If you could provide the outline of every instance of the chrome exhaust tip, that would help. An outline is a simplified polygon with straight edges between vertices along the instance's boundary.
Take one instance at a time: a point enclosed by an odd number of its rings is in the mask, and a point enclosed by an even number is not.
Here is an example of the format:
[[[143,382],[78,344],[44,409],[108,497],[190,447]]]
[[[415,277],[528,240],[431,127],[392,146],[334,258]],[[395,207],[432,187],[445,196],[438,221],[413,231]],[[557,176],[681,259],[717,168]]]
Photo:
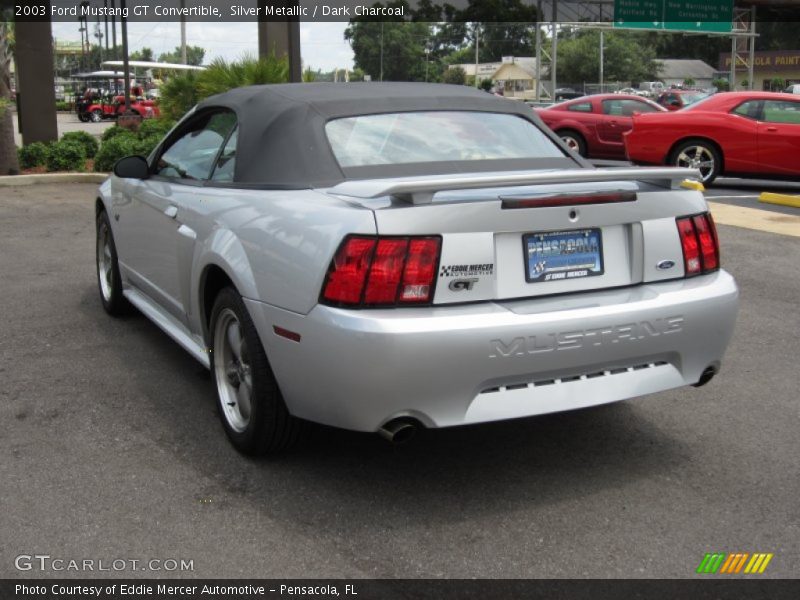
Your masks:
[[[391,443],[396,444],[401,444],[407,442],[415,435],[417,427],[414,423],[406,419],[398,418],[387,423],[377,431],[385,439]]]
[[[697,383],[693,384],[693,387],[701,387],[710,382],[717,373],[717,368],[709,366],[704,370],[699,379]]]

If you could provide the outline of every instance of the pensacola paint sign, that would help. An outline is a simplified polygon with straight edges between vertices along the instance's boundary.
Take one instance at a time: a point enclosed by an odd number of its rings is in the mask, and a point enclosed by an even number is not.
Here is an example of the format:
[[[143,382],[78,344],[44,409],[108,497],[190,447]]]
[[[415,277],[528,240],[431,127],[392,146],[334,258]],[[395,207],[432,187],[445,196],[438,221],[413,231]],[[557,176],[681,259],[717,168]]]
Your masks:
[[[794,50],[792,51],[764,51],[756,52],[754,56],[754,67],[772,71],[795,71],[800,69],[800,50]],[[731,64],[731,57],[730,53],[721,53],[719,60],[719,67],[721,71],[729,71]]]

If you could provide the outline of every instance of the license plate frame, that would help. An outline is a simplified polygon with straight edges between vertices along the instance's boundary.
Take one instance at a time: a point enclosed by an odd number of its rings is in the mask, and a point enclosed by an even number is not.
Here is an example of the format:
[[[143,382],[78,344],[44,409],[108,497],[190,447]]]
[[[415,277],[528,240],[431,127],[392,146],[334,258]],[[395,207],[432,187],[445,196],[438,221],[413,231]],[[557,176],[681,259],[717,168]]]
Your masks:
[[[522,236],[525,278],[527,283],[535,283],[559,281],[568,281],[604,275],[602,232],[601,228],[583,228],[579,229],[527,233]],[[585,246],[585,251],[580,250]],[[556,255],[555,249],[559,250]]]

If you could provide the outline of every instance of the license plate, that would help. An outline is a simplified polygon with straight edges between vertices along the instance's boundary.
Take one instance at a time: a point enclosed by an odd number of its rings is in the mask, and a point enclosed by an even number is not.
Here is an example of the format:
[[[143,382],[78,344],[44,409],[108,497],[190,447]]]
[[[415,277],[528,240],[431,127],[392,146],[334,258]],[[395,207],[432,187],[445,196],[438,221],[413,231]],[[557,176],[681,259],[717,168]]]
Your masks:
[[[526,270],[526,281],[530,283],[547,281],[568,280],[600,275],[604,273],[602,257],[602,235],[599,228],[568,231],[529,233],[523,236]]]

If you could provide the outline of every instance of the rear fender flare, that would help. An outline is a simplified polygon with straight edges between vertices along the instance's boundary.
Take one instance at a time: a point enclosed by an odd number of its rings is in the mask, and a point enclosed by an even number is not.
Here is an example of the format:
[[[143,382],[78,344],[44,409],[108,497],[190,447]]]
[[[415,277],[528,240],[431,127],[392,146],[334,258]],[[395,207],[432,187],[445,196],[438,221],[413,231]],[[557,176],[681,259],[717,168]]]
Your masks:
[[[192,288],[194,292],[191,299],[192,313],[200,319],[201,331],[205,333],[206,312],[212,307],[203,307],[203,296],[206,279],[210,267],[216,267],[222,270],[228,277],[239,294],[245,298],[258,299],[259,295],[253,271],[247,254],[239,239],[229,229],[217,229],[209,237],[199,253],[194,271],[197,275]]]

